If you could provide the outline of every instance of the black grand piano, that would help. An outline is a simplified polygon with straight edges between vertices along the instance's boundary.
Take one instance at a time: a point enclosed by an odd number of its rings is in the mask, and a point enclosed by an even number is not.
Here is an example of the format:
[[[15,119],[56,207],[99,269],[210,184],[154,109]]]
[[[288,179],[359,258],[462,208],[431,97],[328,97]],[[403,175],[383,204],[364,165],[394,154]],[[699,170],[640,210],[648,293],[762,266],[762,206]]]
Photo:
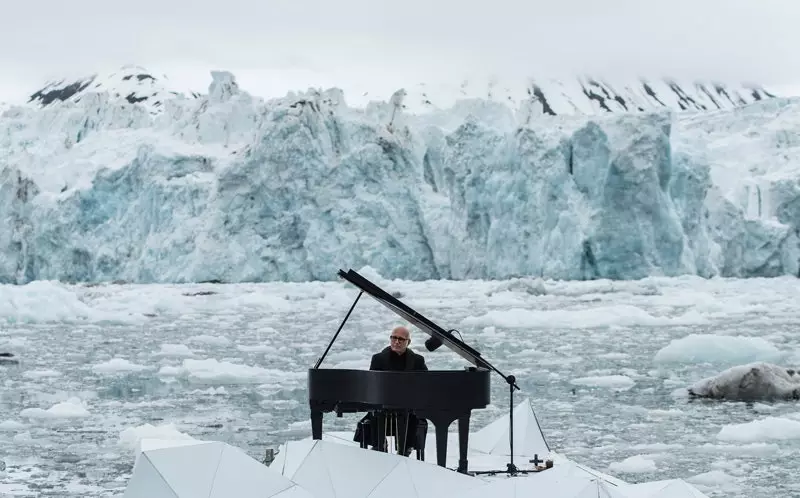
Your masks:
[[[513,384],[513,377],[506,377],[481,357],[480,353],[449,332],[417,312],[352,269],[346,272],[339,270],[338,275],[361,290],[322,356],[308,373],[308,385],[313,439],[321,440],[323,414],[327,412],[346,413],[399,410],[413,413],[417,418],[429,420],[435,427],[437,459],[438,466],[446,466],[448,430],[453,421],[458,420],[460,457],[457,471],[468,473],[467,453],[471,410],[484,408],[490,403],[490,370],[494,370]],[[444,344],[471,364],[462,371],[378,371],[319,368],[322,362],[364,292],[430,336],[426,345],[430,351]]]

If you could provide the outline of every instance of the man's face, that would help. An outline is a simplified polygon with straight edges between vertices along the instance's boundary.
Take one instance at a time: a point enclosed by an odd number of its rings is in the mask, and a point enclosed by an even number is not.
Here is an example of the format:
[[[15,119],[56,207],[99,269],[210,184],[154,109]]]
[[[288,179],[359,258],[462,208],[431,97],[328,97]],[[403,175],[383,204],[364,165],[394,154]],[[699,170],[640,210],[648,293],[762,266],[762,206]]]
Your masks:
[[[406,328],[402,327],[396,327],[392,332],[390,336],[390,346],[393,351],[399,354],[403,354],[408,346],[410,337],[409,332]]]

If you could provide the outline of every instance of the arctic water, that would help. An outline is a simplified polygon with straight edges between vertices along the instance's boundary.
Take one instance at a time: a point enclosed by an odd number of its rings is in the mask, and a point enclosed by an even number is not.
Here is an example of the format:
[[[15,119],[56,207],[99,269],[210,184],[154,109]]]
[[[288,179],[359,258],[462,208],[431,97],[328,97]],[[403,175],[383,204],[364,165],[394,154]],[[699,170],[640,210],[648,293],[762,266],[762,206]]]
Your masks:
[[[688,399],[686,386],[731,366],[761,360],[788,366],[800,366],[800,280],[793,278],[731,280],[690,277],[618,281],[561,282],[520,279],[500,281],[389,281],[368,272],[379,284],[447,329],[454,328],[502,372],[515,375],[522,389],[515,401],[530,398],[550,447],[572,459],[630,482],[682,477],[713,497],[786,497],[800,495],[796,471],[800,448],[800,406],[795,402],[725,402]],[[137,440],[143,437],[214,439],[239,446],[256,459],[285,441],[310,436],[305,373],[321,355],[358,292],[345,282],[214,285],[70,285],[35,281],[25,286],[0,286],[0,350],[16,354],[18,365],[0,365],[0,459],[5,463],[0,496],[46,496],[79,497],[121,496],[132,470]],[[386,345],[391,326],[402,322],[391,311],[364,295],[322,365],[331,368],[368,368],[370,355]],[[508,400],[507,386],[497,374],[492,378],[492,405],[473,413],[473,431],[506,412]],[[412,328],[413,348],[425,354],[430,369],[461,369],[465,361],[444,347],[432,353],[423,350],[424,333]],[[350,430],[358,416],[325,417],[325,430]]]

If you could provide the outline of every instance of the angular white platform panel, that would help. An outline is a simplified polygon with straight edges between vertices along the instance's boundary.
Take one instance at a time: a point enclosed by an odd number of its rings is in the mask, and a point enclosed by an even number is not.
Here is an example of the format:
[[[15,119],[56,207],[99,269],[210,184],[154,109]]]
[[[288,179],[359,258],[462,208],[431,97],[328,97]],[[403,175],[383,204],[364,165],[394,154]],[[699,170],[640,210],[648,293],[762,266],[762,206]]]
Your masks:
[[[537,455],[541,458],[546,457],[551,451],[547,444],[535,415],[529,399],[526,398],[513,409],[514,455],[523,457],[532,458]],[[510,451],[509,437],[510,433],[509,417],[507,413],[470,436],[470,447],[477,451],[493,455],[510,456]]]
[[[625,493],[624,488],[615,487],[602,480],[594,480],[586,485],[576,494],[571,496],[574,498],[634,498],[630,495]]]
[[[666,480],[647,482],[629,485],[626,489],[630,494],[636,498],[709,498],[705,494],[689,483],[681,479],[671,479]]]
[[[544,471],[508,478],[506,474],[486,475],[470,477],[436,466],[436,445],[434,431],[429,427],[424,462],[416,461],[413,452],[410,458],[360,448],[353,438],[353,431],[323,433],[322,442],[309,438],[284,444],[270,467],[309,490],[318,498],[421,496],[435,498],[454,496],[465,498],[544,496],[553,498],[709,498],[694,487],[680,479],[631,484],[573,461],[549,449],[527,398],[514,408],[514,463],[520,469],[532,469],[531,459],[535,455],[552,458],[555,466]],[[503,470],[510,461],[508,438],[508,415],[501,417],[470,436],[468,458],[470,471]],[[450,469],[457,468],[459,456],[458,433],[450,432],[448,438],[446,465]]]
[[[311,494],[280,474],[258,462],[239,449],[221,442],[204,441],[193,444],[164,445],[146,443],[142,445],[142,451],[137,458],[133,473],[124,494],[124,498],[219,498],[235,496],[239,498],[312,498]]]
[[[146,438],[141,438],[136,445],[136,457],[135,464],[140,459],[143,452],[166,448],[181,446],[187,446],[203,444],[208,444],[208,441],[193,439],[168,439]]]
[[[585,471],[569,460],[565,460],[556,464],[550,469],[535,473],[521,474],[510,478],[506,473],[486,478],[488,484],[483,488],[475,489],[463,494],[458,498],[480,498],[490,496],[505,498],[528,496],[545,496],[551,498],[584,498],[584,496],[612,498],[632,498],[619,492],[628,485],[624,483],[618,485],[598,477]]]
[[[470,489],[485,485],[485,481],[434,465],[393,454],[362,449],[356,446],[327,441],[303,441],[290,442],[283,447],[286,455],[282,461],[275,461],[270,465],[289,479],[311,492],[317,498],[440,498],[444,496],[459,495]]]
[[[538,496],[545,491],[551,498],[574,498],[585,492],[593,497],[620,498],[709,498],[701,492],[681,479],[632,484],[582,465],[552,451],[553,468],[540,472],[509,478],[504,474],[474,477],[486,483],[457,493],[460,498],[483,498],[490,496],[512,497],[517,496]],[[310,452],[319,442],[309,438],[284,444],[271,467],[289,478],[296,473]],[[402,457],[362,449],[352,440],[352,432],[333,432],[323,434],[323,442],[348,448],[348,452],[362,452],[357,464],[366,471],[372,468],[372,463],[365,463],[374,457]],[[394,496],[394,492],[404,496],[412,493],[409,484],[415,481],[407,468],[399,468],[386,475],[373,492],[377,496]],[[486,454],[472,450],[469,454],[469,470],[504,469],[509,457]],[[330,474],[320,473],[319,468],[310,465],[302,479],[309,479],[312,475],[325,483],[313,493],[319,497],[329,496],[336,498],[343,496],[337,493]],[[458,455],[457,434],[449,434],[448,464],[452,469],[457,465]],[[435,465],[435,440],[428,438],[425,464],[435,470],[437,476],[441,469]],[[431,480],[437,480],[436,485],[429,488],[434,492],[423,495],[442,498],[451,494],[446,482],[444,489],[439,487],[437,478],[433,475]],[[371,483],[375,480],[350,469],[347,475],[354,479],[365,479]],[[521,469],[532,468],[526,459],[515,457],[515,464]],[[316,455],[316,464],[326,466],[326,459]],[[407,459],[419,464],[413,457]]]
[[[316,441],[310,438],[283,444],[270,467],[289,477],[294,471]],[[623,480],[608,475],[578,464],[552,451],[550,455],[556,464],[555,468],[547,471],[547,476],[552,476],[558,473],[569,471],[571,480],[580,477],[585,481],[595,478],[600,478],[612,484],[626,484]],[[507,456],[493,455],[470,449],[468,453],[468,467],[470,471],[504,470],[511,459]],[[323,441],[359,449],[358,444],[352,440],[353,432],[331,432],[323,434]],[[449,433],[448,438],[448,445],[446,463],[448,468],[453,469],[458,466],[459,452],[458,433]],[[424,462],[430,465],[436,465],[437,460],[435,435],[429,431],[426,441],[425,457]],[[521,469],[528,469],[532,468],[528,457],[514,456],[514,464]],[[413,451],[410,458],[416,460]],[[372,453],[372,450],[361,450]]]

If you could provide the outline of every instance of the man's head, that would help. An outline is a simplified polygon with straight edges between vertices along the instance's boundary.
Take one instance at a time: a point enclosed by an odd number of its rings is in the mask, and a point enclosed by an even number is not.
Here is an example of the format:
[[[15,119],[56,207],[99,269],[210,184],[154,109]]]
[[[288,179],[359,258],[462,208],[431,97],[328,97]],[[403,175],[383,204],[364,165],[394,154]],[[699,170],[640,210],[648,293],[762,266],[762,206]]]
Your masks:
[[[398,326],[391,330],[390,341],[390,347],[396,354],[403,354],[406,350],[411,341],[409,330],[403,326]]]

